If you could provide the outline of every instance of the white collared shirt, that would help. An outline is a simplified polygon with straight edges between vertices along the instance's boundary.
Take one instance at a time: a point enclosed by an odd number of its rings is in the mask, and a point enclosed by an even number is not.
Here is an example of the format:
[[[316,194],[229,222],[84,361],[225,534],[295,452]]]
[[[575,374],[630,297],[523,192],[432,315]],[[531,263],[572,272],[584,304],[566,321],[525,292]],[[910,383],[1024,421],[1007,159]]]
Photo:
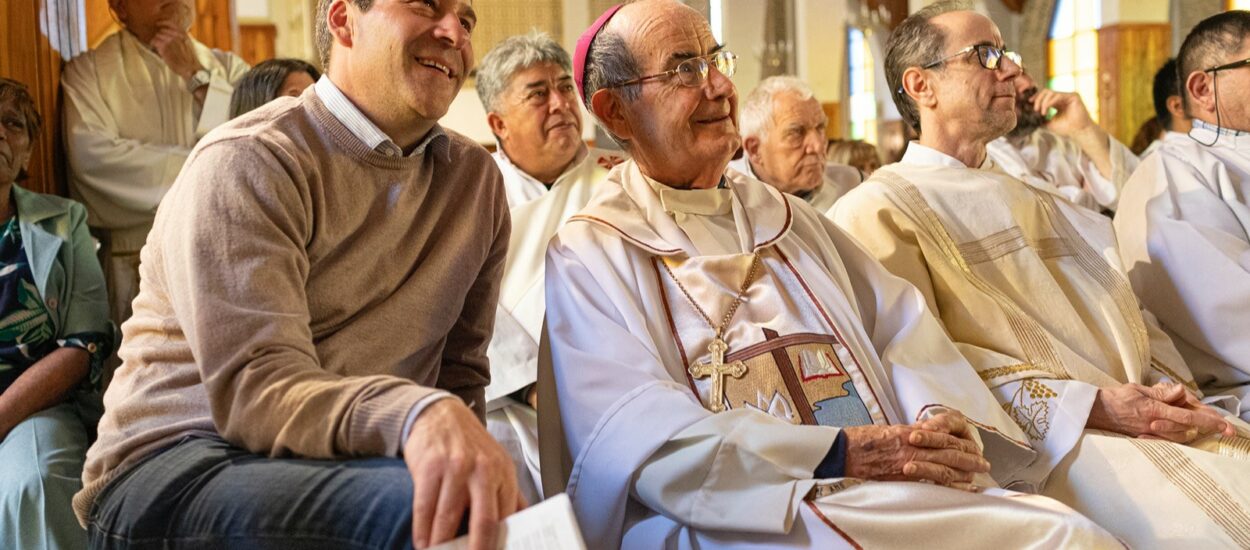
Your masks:
[[[399,157],[404,156],[401,148],[386,134],[380,129],[348,98],[342,92],[330,79],[328,75],[323,75],[315,85],[315,91],[330,112],[338,120],[355,136],[372,149],[388,157]],[[450,154],[449,140],[441,127],[437,124],[420,140],[409,157],[424,154],[426,147],[434,146],[435,151],[447,158]]]

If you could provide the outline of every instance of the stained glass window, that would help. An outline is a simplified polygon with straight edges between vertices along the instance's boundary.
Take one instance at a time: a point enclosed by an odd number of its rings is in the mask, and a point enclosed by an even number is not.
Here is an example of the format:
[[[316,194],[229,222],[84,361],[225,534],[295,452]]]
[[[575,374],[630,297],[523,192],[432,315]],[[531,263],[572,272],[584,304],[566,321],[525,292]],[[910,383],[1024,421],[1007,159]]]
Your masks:
[[[863,31],[854,27],[849,27],[847,48],[848,64],[850,138],[877,144],[877,102],[875,94],[874,61],[867,37]]]
[[[1048,62],[1047,87],[1059,91],[1078,92],[1094,120],[1099,119],[1098,100],[1098,42],[1097,31],[1101,23],[1101,3],[1088,0],[1057,0],[1048,45]]]

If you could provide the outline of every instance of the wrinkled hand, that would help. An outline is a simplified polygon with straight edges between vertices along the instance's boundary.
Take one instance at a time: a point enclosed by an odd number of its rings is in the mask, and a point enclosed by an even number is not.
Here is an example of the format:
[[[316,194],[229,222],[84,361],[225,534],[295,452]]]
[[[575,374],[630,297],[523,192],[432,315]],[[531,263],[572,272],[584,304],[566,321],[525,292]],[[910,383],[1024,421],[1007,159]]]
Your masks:
[[[1116,387],[1099,389],[1087,423],[1087,427],[1120,433],[1136,437],[1168,440],[1180,443],[1187,443],[1218,432],[1229,437],[1235,435],[1232,425],[1224,421],[1217,411],[1201,403],[1182,386],[1175,384],[1161,383],[1149,387],[1138,384],[1126,384]]]
[[[846,476],[864,479],[920,481],[931,481],[941,485],[970,490],[974,474],[990,472],[990,465],[972,439],[971,427],[960,413],[943,413],[921,422],[907,426],[860,426],[844,428],[847,438]]]
[[[1032,100],[1033,109],[1045,117],[1053,107],[1058,113],[1046,123],[1046,128],[1062,136],[1071,137],[1080,132],[1092,129],[1095,125],[1084,103],[1078,94],[1067,92],[1059,92],[1047,89],[1040,89]]]
[[[500,521],[526,505],[519,491],[512,462],[502,447],[493,439],[470,409],[457,399],[442,399],[432,404],[421,413],[405,444],[404,457],[413,481],[413,543],[416,548],[424,548],[445,542],[455,537],[466,509],[469,514],[469,548],[480,550],[497,548]]]
[[[167,21],[159,23],[156,35],[152,38],[151,46],[158,54],[171,70],[183,78],[189,80],[195,73],[203,68],[196,56],[191,39],[187,31],[174,22]]]

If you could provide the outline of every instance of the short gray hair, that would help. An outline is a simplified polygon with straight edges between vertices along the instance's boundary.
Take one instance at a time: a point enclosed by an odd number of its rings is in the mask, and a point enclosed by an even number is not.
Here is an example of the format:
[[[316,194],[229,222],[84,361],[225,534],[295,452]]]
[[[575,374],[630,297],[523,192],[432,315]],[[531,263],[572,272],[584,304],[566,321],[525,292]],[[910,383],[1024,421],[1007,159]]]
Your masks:
[[[586,56],[583,78],[584,82],[583,99],[586,109],[599,121],[591,106],[591,99],[598,90],[613,87],[620,83],[640,77],[641,73],[638,63],[625,40],[619,33],[605,29],[598,34],[591,43]],[[630,102],[636,101],[641,96],[641,90],[638,84],[615,88],[621,97]],[[614,135],[604,127],[605,132],[620,145],[625,146],[624,141]]]
[[[920,118],[917,104],[902,88],[902,78],[905,71],[912,67],[920,67],[939,58],[946,49],[946,38],[943,30],[931,23],[932,19],[943,14],[958,11],[974,11],[973,7],[965,0],[943,0],[930,5],[907,17],[891,34],[886,44],[885,74],[891,95],[904,122],[920,133]]]
[[[774,76],[764,80],[748,95],[740,109],[740,132],[743,138],[754,136],[764,139],[771,128],[776,96],[784,92],[792,93],[798,95],[800,99],[805,101],[814,98],[814,91],[802,80],[792,76]]]
[[[484,57],[477,71],[476,90],[487,112],[499,112],[499,98],[508,88],[515,73],[542,63],[553,63],[571,74],[571,61],[567,52],[547,34],[535,30],[528,34],[509,37],[501,42]]]

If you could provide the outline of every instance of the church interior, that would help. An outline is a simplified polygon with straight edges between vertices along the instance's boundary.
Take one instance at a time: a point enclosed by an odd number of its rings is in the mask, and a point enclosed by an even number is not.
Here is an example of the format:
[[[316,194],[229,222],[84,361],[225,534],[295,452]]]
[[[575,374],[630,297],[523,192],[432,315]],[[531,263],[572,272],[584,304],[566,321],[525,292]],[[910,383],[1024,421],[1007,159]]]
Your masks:
[[[0,549],[125,548],[1250,548],[1250,50],[1250,0],[2,0],[0,25]],[[406,73],[367,72],[398,51]]]

